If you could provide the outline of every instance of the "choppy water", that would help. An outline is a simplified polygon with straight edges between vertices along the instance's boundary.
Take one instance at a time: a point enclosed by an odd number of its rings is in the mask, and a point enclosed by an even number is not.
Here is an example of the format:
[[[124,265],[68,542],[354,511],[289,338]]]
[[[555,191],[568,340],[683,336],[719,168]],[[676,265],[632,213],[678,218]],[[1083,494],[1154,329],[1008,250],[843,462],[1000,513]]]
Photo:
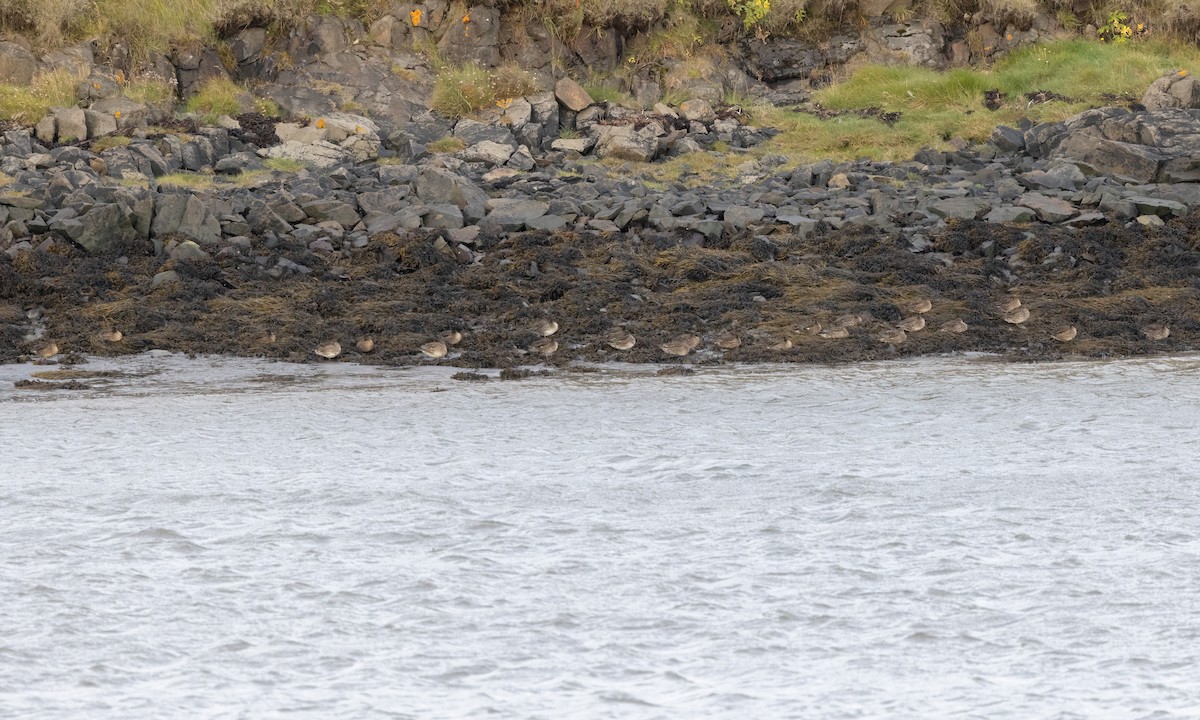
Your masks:
[[[511,383],[455,383],[443,372],[141,357],[118,367],[165,371],[98,390],[52,394],[4,389],[32,368],[0,367],[0,717],[374,718],[1179,718],[1200,716],[1200,358],[1089,364],[1018,366],[958,359],[834,368],[722,369],[677,379],[618,372]]]

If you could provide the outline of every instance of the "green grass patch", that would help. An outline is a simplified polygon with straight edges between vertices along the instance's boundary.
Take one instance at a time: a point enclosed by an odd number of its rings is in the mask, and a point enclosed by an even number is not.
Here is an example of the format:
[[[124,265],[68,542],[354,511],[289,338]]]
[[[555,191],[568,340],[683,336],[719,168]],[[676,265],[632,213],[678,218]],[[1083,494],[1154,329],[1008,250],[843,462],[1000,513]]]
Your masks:
[[[287,173],[296,173],[307,168],[307,165],[301,161],[287,158],[267,158],[263,163],[269,170]]]
[[[175,101],[175,93],[174,88],[169,82],[156,78],[144,78],[130,81],[123,89],[123,94],[127,97],[138,102],[150,105],[169,103]]]
[[[446,136],[432,142],[427,145],[427,150],[434,153],[454,153],[465,149],[466,145],[464,141],[458,138],[450,136]]]
[[[197,93],[186,102],[186,111],[202,115],[206,121],[224,115],[232,117],[242,112],[241,98],[247,95],[246,90],[226,77],[214,77],[205,82]]]
[[[30,85],[23,86],[0,84],[0,120],[9,120],[30,125],[38,121],[47,114],[52,107],[69,107],[76,103],[75,90],[80,79],[65,69],[60,69],[36,75]]]
[[[1039,123],[1060,120],[1089,108],[1120,102],[1113,98],[1128,95],[1139,99],[1146,86],[1159,76],[1182,69],[1200,69],[1200,48],[1162,43],[1144,42],[1117,44],[1072,40],[1027,48],[1008,55],[989,69],[956,69],[944,73],[918,67],[866,66],[858,69],[848,80],[817,92],[813,99],[828,109],[850,111],[874,107],[903,113],[895,125],[848,115],[826,120],[773,108],[752,108],[755,123],[779,128],[782,133],[762,150],[810,160],[825,158],[850,160],[862,157],[883,160],[906,160],[922,147],[945,148],[952,137],[979,143],[986,140],[997,125],[1015,126],[1023,117]],[[1070,100],[1030,104],[1025,94],[1044,90],[1066,97]],[[984,91],[996,89],[1005,94],[1004,105],[995,112],[984,106]]]
[[[449,118],[460,118],[494,106],[503,107],[507,101],[537,91],[536,80],[528,73],[512,66],[504,66],[491,70],[470,63],[458,66],[442,66],[436,78],[431,104],[435,111]]]
[[[110,149],[117,147],[123,147],[129,145],[131,141],[129,137],[110,135],[98,138],[91,143],[91,152],[98,154]]]

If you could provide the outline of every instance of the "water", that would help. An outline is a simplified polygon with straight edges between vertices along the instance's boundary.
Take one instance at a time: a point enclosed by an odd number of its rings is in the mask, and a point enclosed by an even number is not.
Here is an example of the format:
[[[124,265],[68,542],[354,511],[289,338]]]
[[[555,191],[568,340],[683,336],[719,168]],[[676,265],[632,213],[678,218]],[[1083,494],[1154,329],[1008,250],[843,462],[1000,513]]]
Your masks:
[[[675,379],[622,371],[511,383],[453,383],[441,369],[403,370],[146,357],[103,366],[163,372],[90,391],[49,393],[0,389],[0,598],[0,716],[18,718],[466,718],[1178,718],[1200,716],[1200,443],[1196,443],[1200,358],[1025,366],[955,359],[831,368],[726,368]],[[3,389],[32,368],[0,367]]]

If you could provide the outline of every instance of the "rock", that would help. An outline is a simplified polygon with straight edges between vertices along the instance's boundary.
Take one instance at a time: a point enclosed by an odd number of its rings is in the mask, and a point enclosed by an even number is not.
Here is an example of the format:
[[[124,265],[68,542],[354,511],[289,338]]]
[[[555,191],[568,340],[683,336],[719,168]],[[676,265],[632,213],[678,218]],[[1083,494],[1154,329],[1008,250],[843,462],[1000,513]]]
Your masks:
[[[37,69],[36,60],[30,52],[18,44],[10,42],[0,42],[0,83],[25,86],[30,84]]]
[[[123,252],[128,244],[140,238],[127,213],[118,204],[101,204],[94,207],[77,220],[69,221],[64,228],[71,240],[91,254],[96,255],[114,254]]]
[[[1064,163],[1045,171],[1041,170],[1036,170],[1023,174],[1022,177],[1028,185],[1046,189],[1053,189],[1074,190],[1086,183],[1087,179],[1077,166],[1069,163]]]
[[[959,197],[934,201],[928,205],[928,210],[943,219],[973,220],[985,215],[992,207],[992,203],[986,199],[971,197]]]
[[[592,98],[579,84],[569,78],[564,77],[555,84],[555,96],[560,104],[570,110],[576,112],[581,111],[593,104]]]
[[[69,108],[55,108],[53,112],[56,129],[57,142],[64,143],[88,139],[88,129],[85,112],[81,109],[76,107]]]
[[[1188,207],[1181,203],[1169,200],[1142,196],[1132,196],[1125,199],[1133,204],[1138,215],[1154,215],[1162,217],[1182,217],[1188,213]]]
[[[151,226],[151,233],[159,238],[172,234],[183,235],[202,244],[217,244],[222,236],[220,223],[205,204],[194,196],[187,194],[162,194],[155,201],[156,208]]]
[[[1004,126],[997,126],[992,134],[990,140],[999,150],[1011,153],[1021,151],[1025,146],[1025,139],[1024,134],[1010,127]]]
[[[578,138],[561,138],[553,140],[550,147],[554,150],[565,151],[572,151],[581,154],[587,154],[594,147],[596,140],[591,137],[582,137]]]
[[[449,204],[434,204],[429,207],[423,218],[424,227],[448,229],[458,229],[464,227],[464,215],[462,211],[457,205]]]
[[[1121,178],[1126,178],[1142,183],[1154,182],[1165,156],[1157,150],[1146,146],[1109,140],[1089,134],[1070,134],[1055,149],[1054,156],[1068,158],[1086,163],[1100,173]]]
[[[1035,214],[1029,209],[1024,207],[1002,206],[991,209],[984,218],[985,221],[991,223],[1025,223],[1032,222],[1035,218]]]
[[[1043,222],[1052,223],[1058,223],[1078,215],[1079,211],[1069,203],[1060,199],[1048,197],[1039,193],[1027,193],[1019,198],[1018,205],[1031,209]]]
[[[710,122],[716,119],[716,115],[709,103],[701,99],[691,99],[680,104],[679,109],[683,117],[689,121]]]
[[[121,130],[145,127],[148,120],[149,110],[147,106],[125,97],[112,97],[98,101],[91,106],[91,110],[111,117],[115,120],[117,129]]]
[[[207,260],[211,258],[209,254],[200,248],[198,244],[190,240],[185,240],[177,245],[171,250],[170,254],[171,260]]]
[[[768,83],[794,79],[808,79],[828,73],[830,68],[839,67],[864,50],[864,41],[857,36],[842,35],[831,37],[822,42],[810,42],[803,40],[779,37],[769,37],[764,43],[750,37],[743,41],[742,50],[755,76]]]
[[[486,206],[489,212],[486,217],[486,222],[498,224],[505,231],[518,231],[524,229],[529,222],[545,215],[549,209],[548,203],[535,200],[521,199],[495,198],[487,201]]]
[[[724,221],[735,231],[743,230],[750,225],[758,223],[762,221],[765,215],[764,211],[760,208],[756,208],[738,205],[732,205],[724,211]]]
[[[659,148],[659,139],[650,124],[640,130],[636,130],[631,126],[596,126],[598,131],[594,153],[597,157],[604,158],[609,157],[640,162],[649,162],[656,156]]]
[[[450,203],[460,208],[465,208],[469,205],[478,205],[482,207],[488,199],[486,193],[466,179],[439,168],[423,167],[416,180],[416,193],[419,199],[428,204]]]
[[[296,160],[320,168],[326,168],[346,162],[348,158],[346,153],[341,147],[325,141],[309,144],[292,141],[268,148],[266,152],[268,157]]]
[[[56,121],[54,115],[50,114],[38,121],[34,128],[34,136],[42,143],[49,144],[54,142],[56,130]]]
[[[517,144],[511,132],[508,128],[496,125],[484,123],[468,119],[458,121],[454,128],[453,137],[460,139],[468,146],[477,144],[485,141],[507,145],[510,149],[515,148]]]
[[[923,65],[935,65],[939,61],[945,41],[938,23],[921,24],[911,23],[877,26],[868,32],[872,60],[889,64],[897,63]]]
[[[176,271],[171,270],[156,273],[151,279],[151,287],[156,288],[165,284],[175,283],[180,281],[180,276]]]
[[[116,118],[109,114],[99,112],[89,108],[84,111],[85,119],[87,130],[87,138],[92,139],[112,134],[117,131],[117,122]]]
[[[1161,217],[1157,215],[1141,215],[1136,218],[1136,222],[1140,225],[1147,227],[1161,227],[1165,224]]]
[[[1173,108],[1200,108],[1200,83],[1185,70],[1158,78],[1147,89],[1142,98],[1142,104],[1150,111]]]
[[[468,147],[459,154],[462,159],[468,162],[481,162],[491,166],[501,165],[507,162],[513,153],[513,149],[510,145],[489,141],[484,141]]]
[[[308,218],[319,221],[332,220],[347,229],[353,228],[360,220],[358,212],[347,203],[334,199],[329,198],[315,200],[303,203],[300,206]]]

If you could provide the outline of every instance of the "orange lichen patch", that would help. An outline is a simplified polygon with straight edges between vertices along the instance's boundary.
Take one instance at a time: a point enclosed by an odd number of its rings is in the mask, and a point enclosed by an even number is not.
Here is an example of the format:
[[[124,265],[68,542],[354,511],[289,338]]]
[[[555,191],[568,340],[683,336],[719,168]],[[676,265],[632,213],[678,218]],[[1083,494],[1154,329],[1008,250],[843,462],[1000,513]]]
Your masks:
[[[362,134],[366,132],[364,127],[357,125],[355,127],[355,133],[358,134]]]
[[[121,111],[117,110],[118,111],[114,111],[114,117],[118,119],[121,117]]]
[[[469,13],[462,15],[462,22],[465,24],[469,24],[471,21],[470,15]]]
[[[507,109],[512,106],[513,102],[514,102],[513,98],[505,98],[496,101],[496,105],[502,109]]]
[[[1186,77],[1189,75],[1189,71],[1185,69],[1184,70],[1180,70],[1177,74],[1181,77]]]
[[[420,25],[422,17],[422,11],[419,9],[415,9],[410,12],[410,19],[411,23],[414,27]]]
[[[324,129],[326,126],[325,119],[321,118],[317,120],[316,125],[315,125],[317,129]]]

